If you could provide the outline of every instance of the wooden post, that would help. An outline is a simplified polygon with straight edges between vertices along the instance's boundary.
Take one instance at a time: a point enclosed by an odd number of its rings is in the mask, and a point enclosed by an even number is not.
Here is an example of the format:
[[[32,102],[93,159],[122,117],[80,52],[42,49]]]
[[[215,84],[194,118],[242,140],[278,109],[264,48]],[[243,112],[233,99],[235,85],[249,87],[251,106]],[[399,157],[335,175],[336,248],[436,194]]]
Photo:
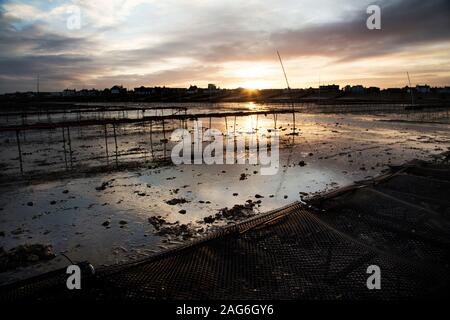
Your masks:
[[[71,146],[71,142],[70,127],[67,127],[68,139],[69,152],[70,164],[71,170],[73,167],[72,150]]]
[[[109,165],[109,155],[108,148],[107,131],[107,124],[105,124],[104,127],[104,135],[105,141],[106,155],[107,165]]]
[[[117,143],[116,126],[114,122],[113,124],[113,129],[115,145],[115,153],[116,167],[118,167],[118,147]]]
[[[18,150],[19,154],[20,170],[20,171],[23,176],[23,172],[22,155],[20,141],[20,131],[18,130],[16,131],[16,135]]]
[[[62,128],[63,144],[63,149],[64,155],[65,167],[67,171],[68,169],[68,165],[66,153],[67,152],[66,149],[66,144],[64,128]]]
[[[153,131],[152,128],[152,121],[150,121],[150,144],[151,148],[152,160],[154,160],[154,151],[153,146],[152,131]]]
[[[163,132],[164,142],[166,140],[165,127],[165,122],[163,118],[162,123]]]
[[[165,122],[163,118],[162,122],[163,128],[163,137],[164,141],[163,146],[164,148],[163,153],[164,161],[166,158],[166,143],[167,139],[166,141],[165,126]]]

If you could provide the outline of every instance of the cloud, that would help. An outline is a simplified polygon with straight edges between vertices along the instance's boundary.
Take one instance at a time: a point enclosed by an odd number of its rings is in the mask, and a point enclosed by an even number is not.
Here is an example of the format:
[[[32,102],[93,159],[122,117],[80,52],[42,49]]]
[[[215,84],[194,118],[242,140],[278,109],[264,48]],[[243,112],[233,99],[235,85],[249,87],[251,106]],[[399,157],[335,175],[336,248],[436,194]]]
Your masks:
[[[286,54],[290,56],[332,56],[341,61],[380,56],[404,50],[408,50],[415,46],[419,46],[439,42],[450,42],[450,3],[446,0],[425,1],[417,0],[397,1],[391,4],[382,5],[382,29],[373,31],[366,28],[366,15],[363,11],[352,20],[308,27],[298,30],[288,30],[276,33],[271,36],[271,40]]]
[[[445,0],[404,0],[382,1],[382,31],[371,31],[366,28],[366,6],[371,1],[347,1],[345,5],[329,0],[318,1],[308,0],[301,1],[285,0],[272,4],[265,1],[251,0],[244,4],[234,0],[226,3],[197,0],[168,0],[160,3],[153,0],[99,1],[75,0],[64,2],[60,0],[46,7],[9,0],[0,7],[0,92],[33,89],[37,72],[41,74],[43,90],[60,90],[65,87],[84,86],[111,86],[116,83],[143,84],[187,85],[192,82],[218,82],[221,86],[240,86],[241,68],[266,68],[272,72],[254,72],[269,77],[278,77],[274,71],[278,67],[275,52],[279,49],[288,66],[291,82],[309,85],[316,82],[318,69],[326,69],[334,80],[356,78],[368,82],[370,78],[388,83],[388,75],[377,69],[387,64],[393,73],[407,66],[411,72],[421,76],[421,81],[444,81],[449,76],[441,66],[449,64],[450,30],[450,3]],[[74,33],[65,27],[66,8],[74,3],[82,9],[82,29]],[[266,82],[283,84],[282,79],[269,78]],[[436,52],[442,53],[438,58]]]

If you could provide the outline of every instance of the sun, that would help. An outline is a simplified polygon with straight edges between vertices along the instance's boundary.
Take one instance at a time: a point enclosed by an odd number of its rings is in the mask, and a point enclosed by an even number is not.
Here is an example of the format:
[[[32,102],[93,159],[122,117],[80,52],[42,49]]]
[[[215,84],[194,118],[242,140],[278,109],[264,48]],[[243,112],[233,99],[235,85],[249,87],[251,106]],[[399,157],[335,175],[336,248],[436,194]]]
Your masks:
[[[249,80],[241,83],[240,87],[254,91],[254,90],[261,89],[269,88],[270,86],[269,81],[259,80],[254,79],[256,80]]]

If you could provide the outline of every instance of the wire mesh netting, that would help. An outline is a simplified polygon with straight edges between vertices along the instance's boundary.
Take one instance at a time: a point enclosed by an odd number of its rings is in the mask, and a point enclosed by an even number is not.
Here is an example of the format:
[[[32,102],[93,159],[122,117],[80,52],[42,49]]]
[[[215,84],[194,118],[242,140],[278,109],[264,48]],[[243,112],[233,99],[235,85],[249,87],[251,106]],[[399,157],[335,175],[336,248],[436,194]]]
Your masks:
[[[438,174],[449,170],[449,166],[430,167],[417,166],[406,168],[376,183],[367,183],[332,197],[324,197],[310,201],[311,208],[298,203],[219,230],[200,240],[132,264],[104,268],[94,275],[83,279],[82,290],[68,291],[65,284],[66,275],[63,270],[8,286],[0,289],[0,300],[27,299],[35,300],[76,299],[100,300],[111,299],[135,300],[148,299],[379,299],[442,298],[449,292],[450,241],[449,214],[450,202],[446,197],[450,190],[448,176]],[[367,290],[368,275],[367,268],[372,265],[380,266],[381,273],[381,290]]]

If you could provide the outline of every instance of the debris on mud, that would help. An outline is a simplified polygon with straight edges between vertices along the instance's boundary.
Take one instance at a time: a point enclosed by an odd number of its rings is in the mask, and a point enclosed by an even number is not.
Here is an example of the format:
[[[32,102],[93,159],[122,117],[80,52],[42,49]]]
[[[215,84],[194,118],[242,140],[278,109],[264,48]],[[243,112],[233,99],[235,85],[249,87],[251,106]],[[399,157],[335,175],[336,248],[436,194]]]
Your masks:
[[[34,244],[30,245],[21,245],[10,250],[6,251],[0,246],[0,272],[2,272],[20,267],[24,267],[41,261],[47,261],[53,259],[55,256],[51,245]]]
[[[12,235],[19,235],[24,233],[26,231],[24,230],[23,229],[19,227],[19,228],[16,229],[12,231],[11,232]]]
[[[150,217],[148,220],[150,224],[154,227],[156,231],[156,235],[163,236],[173,236],[178,238],[182,240],[188,240],[196,236],[199,232],[203,232],[203,228],[196,230],[194,228],[191,224],[180,224],[178,221],[174,223],[167,222],[164,218],[160,216]]]
[[[115,179],[111,179],[111,180],[106,181],[101,184],[101,186],[94,188],[98,191],[102,191],[106,189],[107,188],[112,188],[111,182],[115,181]]]
[[[182,198],[176,198],[172,199],[165,202],[169,205],[173,205],[182,204],[189,202],[186,199]]]
[[[242,205],[236,205],[232,207],[234,208],[229,209],[226,207],[222,209],[217,213],[213,217],[213,215],[205,217],[202,221],[199,221],[199,223],[203,223],[210,224],[215,223],[213,222],[222,220],[233,221],[239,221],[251,217],[255,215],[254,206],[255,208],[256,203],[249,199],[246,204]]]

